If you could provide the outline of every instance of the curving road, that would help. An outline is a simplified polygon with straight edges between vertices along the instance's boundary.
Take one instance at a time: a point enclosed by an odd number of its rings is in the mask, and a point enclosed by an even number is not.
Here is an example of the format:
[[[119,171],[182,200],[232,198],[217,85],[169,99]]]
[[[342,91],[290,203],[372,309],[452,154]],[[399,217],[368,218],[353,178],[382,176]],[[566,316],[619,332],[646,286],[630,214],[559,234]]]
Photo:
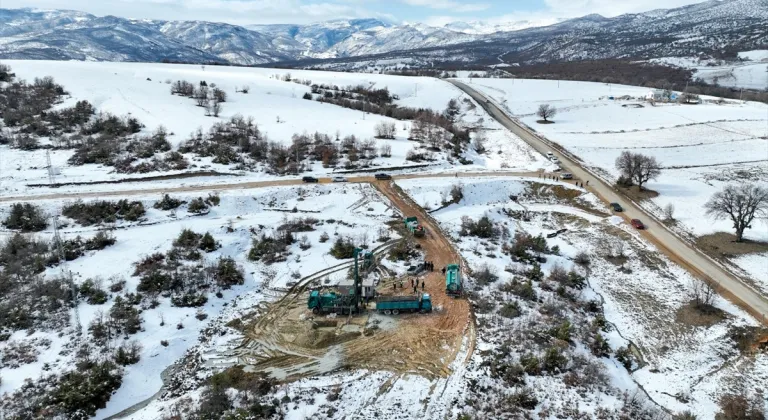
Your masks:
[[[575,178],[589,182],[589,190],[607,203],[618,202],[624,209],[623,216],[627,219],[641,219],[648,229],[641,233],[669,257],[696,276],[718,284],[720,293],[749,312],[764,324],[768,326],[768,299],[745,283],[737,276],[729,272],[721,265],[669,230],[661,222],[611,186],[594,176],[569,154],[557,147],[553,147],[547,140],[540,137],[504,112],[491,100],[468,85],[455,80],[448,80],[471,97],[501,124],[542,154],[552,152],[561,162],[561,166],[564,170],[573,174]]]

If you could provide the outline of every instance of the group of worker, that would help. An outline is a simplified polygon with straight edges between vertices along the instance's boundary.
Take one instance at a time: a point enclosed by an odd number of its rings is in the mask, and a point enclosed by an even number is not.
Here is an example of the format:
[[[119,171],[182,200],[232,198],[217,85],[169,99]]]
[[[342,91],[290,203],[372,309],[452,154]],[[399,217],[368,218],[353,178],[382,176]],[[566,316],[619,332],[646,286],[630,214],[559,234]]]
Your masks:
[[[434,263],[430,261],[425,261],[424,264],[424,269],[431,272],[434,271]]]
[[[410,278],[411,286],[413,288],[413,292],[416,293],[419,286],[419,282],[418,279]],[[423,292],[425,289],[425,282],[422,278],[421,284],[421,288]],[[405,288],[404,287],[404,282],[403,280],[399,280],[399,284],[401,289]],[[393,284],[393,290],[396,290],[398,285],[398,281],[394,281]]]
[[[413,292],[416,293],[419,285],[419,283],[418,279],[411,279],[411,285],[413,288]],[[425,288],[425,282],[422,278],[421,284],[421,288],[423,292]]]

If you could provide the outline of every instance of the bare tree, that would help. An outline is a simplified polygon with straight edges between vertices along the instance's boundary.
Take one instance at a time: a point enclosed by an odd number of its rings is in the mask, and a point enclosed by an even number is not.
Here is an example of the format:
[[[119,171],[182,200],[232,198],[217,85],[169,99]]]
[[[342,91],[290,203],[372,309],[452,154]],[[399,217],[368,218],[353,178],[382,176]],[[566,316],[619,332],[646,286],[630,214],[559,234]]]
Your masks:
[[[541,104],[538,109],[536,115],[540,117],[543,121],[547,122],[556,115],[558,109],[548,104]]]
[[[205,86],[200,86],[199,88],[195,89],[194,97],[197,103],[197,106],[204,107],[206,103],[208,100],[208,88]]]
[[[394,122],[387,122],[383,121],[376,124],[375,129],[375,135],[377,138],[388,139],[394,139],[396,131],[396,126]]]
[[[717,220],[726,219],[730,219],[736,232],[736,242],[742,242],[744,231],[751,227],[753,221],[757,218],[764,218],[768,217],[768,188],[752,184],[742,184],[738,185],[728,185],[721,191],[715,193],[705,205],[707,215]]]
[[[212,97],[216,102],[226,102],[226,92],[219,88],[213,88],[212,93],[211,91]]]
[[[643,185],[650,180],[658,177],[661,173],[661,167],[655,157],[643,155],[639,153],[634,153],[624,150],[616,160],[616,168],[621,172],[623,176],[633,181],[641,190]]]
[[[484,131],[478,130],[475,134],[473,140],[474,144],[474,148],[476,152],[482,154],[487,150],[485,146],[487,139],[487,137]]]
[[[387,143],[380,145],[380,156],[383,157],[391,157],[391,153],[392,149],[391,145]]]
[[[222,109],[222,107],[221,103],[215,100],[214,100],[210,102],[210,110],[211,114],[215,117],[218,117]]]
[[[707,312],[712,310],[716,294],[714,287],[709,282],[699,279],[693,279],[690,284],[686,293],[691,302],[696,306],[696,308],[703,312]]]
[[[669,221],[675,220],[674,219],[674,212],[675,208],[673,204],[669,203],[664,207],[663,212],[664,216],[664,220]]]

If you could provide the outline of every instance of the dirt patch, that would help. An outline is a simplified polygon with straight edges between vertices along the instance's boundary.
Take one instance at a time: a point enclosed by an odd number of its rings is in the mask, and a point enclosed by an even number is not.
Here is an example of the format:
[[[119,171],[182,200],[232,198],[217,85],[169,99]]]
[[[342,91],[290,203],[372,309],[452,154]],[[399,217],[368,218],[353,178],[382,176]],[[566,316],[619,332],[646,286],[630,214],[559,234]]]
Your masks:
[[[677,311],[675,317],[676,322],[686,325],[698,327],[709,327],[718,323],[727,318],[727,314],[723,311],[717,308],[713,307],[705,313],[696,308],[696,306],[691,302],[680,307]]]
[[[364,369],[411,373],[415,372],[427,378],[445,377],[451,373],[449,366],[457,356],[464,337],[472,332],[470,307],[467,300],[448,297],[445,293],[445,282],[438,268],[460,260],[449,242],[422,208],[387,182],[374,184],[402,213],[417,216],[426,229],[426,237],[414,240],[425,253],[425,258],[433,262],[438,270],[424,274],[425,291],[431,295],[434,311],[430,314],[412,314],[387,317],[368,312],[355,316],[313,316],[305,307],[311,283],[303,282],[292,288],[287,295],[269,306],[263,315],[247,324],[244,329],[245,340],[234,352],[239,364],[245,365],[248,370],[266,372],[281,381],[289,381],[302,377],[321,374],[340,369]],[[382,295],[390,292],[389,282],[385,281],[378,286]],[[398,294],[411,294],[408,290],[397,289]]]
[[[637,186],[627,187],[617,187],[620,191],[629,198],[633,200],[638,202],[658,197],[659,193],[656,191],[643,188],[641,191]]]
[[[726,232],[718,232],[712,234],[699,237],[696,240],[696,245],[701,249],[711,255],[719,259],[748,254],[757,253],[763,253],[768,252],[768,243],[764,242],[746,240],[742,242],[735,242],[736,236]]]

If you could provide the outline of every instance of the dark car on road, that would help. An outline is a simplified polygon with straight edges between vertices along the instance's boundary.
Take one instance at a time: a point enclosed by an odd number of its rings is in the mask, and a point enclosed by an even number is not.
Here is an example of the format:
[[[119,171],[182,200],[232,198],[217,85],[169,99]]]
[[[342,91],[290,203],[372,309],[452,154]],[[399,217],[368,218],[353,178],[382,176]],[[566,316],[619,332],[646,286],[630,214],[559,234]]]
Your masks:
[[[311,176],[306,176],[302,178],[302,179],[304,183],[317,183],[320,181],[316,178]]]
[[[638,219],[632,219],[631,221],[631,225],[637,229],[645,229],[645,227],[643,223]]]
[[[375,175],[375,179],[378,180],[391,180],[392,178],[392,176],[388,174],[382,173],[378,173],[376,174]]]
[[[622,212],[623,210],[623,209],[620,205],[620,204],[613,202],[615,203],[610,203],[610,206],[614,212]]]

